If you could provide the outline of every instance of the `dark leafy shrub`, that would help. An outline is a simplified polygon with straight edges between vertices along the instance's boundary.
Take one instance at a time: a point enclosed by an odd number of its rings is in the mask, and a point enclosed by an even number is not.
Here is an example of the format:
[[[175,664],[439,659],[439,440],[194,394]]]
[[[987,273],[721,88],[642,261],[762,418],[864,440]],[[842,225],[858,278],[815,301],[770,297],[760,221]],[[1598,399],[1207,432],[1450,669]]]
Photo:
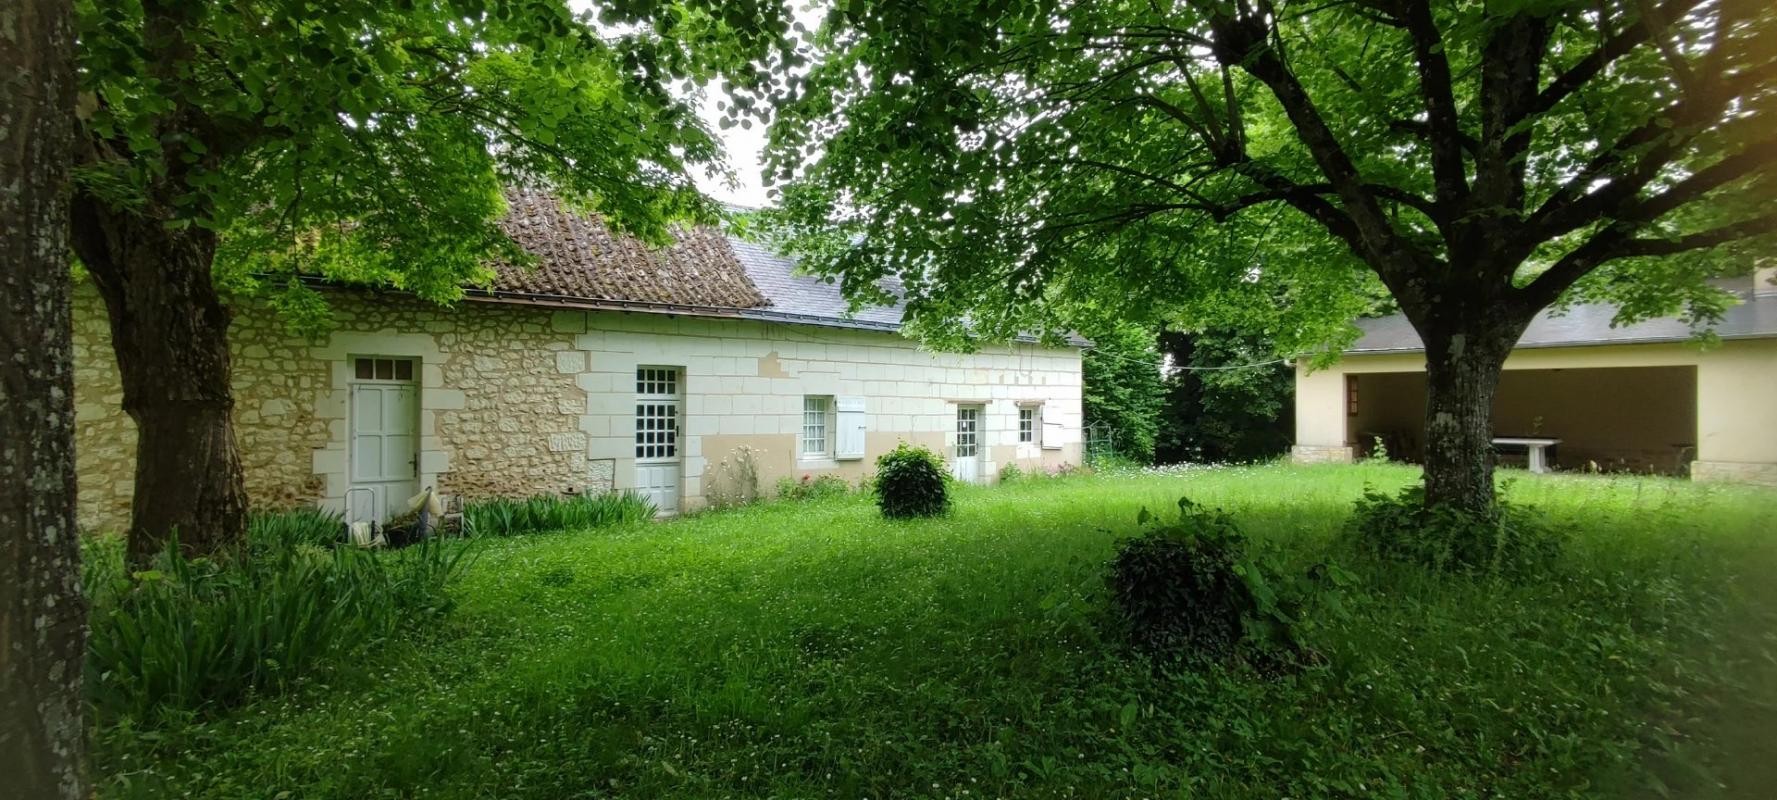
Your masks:
[[[1332,563],[1316,564],[1302,580],[1286,580],[1271,559],[1253,555],[1243,534],[1225,511],[1205,508],[1181,497],[1177,521],[1162,522],[1142,509],[1143,534],[1122,541],[1110,566],[1107,581],[1122,630],[1133,646],[1150,653],[1194,660],[1223,659],[1237,655],[1268,664],[1297,658],[1308,653],[1300,638],[1311,605],[1326,605],[1340,613],[1339,592],[1356,581],[1351,575]]]
[[[192,712],[234,704],[253,694],[281,690],[363,648],[448,611],[452,604],[445,587],[465,565],[466,544],[435,540],[397,552],[330,546],[338,536],[337,527],[324,537],[317,516],[307,511],[253,518],[243,551],[215,557],[185,558],[173,544],[148,569],[131,573],[124,565],[121,540],[111,536],[90,541],[86,550],[85,581],[91,603],[86,688],[101,721],[132,717],[150,724],[165,713]]]
[[[609,492],[595,495],[537,495],[526,499],[495,498],[465,503],[463,514],[464,531],[471,535],[507,536],[530,533],[601,528],[631,524],[652,519],[656,513],[654,505],[643,496],[630,492]]]
[[[946,512],[950,506],[949,485],[950,477],[942,459],[929,449],[902,442],[895,449],[879,457],[873,487],[881,513],[888,518],[907,518],[935,516]]]
[[[1346,537],[1358,550],[1383,558],[1417,564],[1438,571],[1501,574],[1517,574],[1544,569],[1560,554],[1562,538],[1537,508],[1516,505],[1500,497],[1492,514],[1483,516],[1446,506],[1426,508],[1423,486],[1411,486],[1393,496],[1368,488],[1355,505],[1355,512],[1346,529]]]
[[[785,477],[777,481],[777,494],[780,499],[796,501],[818,500],[846,495],[851,491],[851,486],[842,478],[832,475],[813,476],[805,473],[800,479]]]

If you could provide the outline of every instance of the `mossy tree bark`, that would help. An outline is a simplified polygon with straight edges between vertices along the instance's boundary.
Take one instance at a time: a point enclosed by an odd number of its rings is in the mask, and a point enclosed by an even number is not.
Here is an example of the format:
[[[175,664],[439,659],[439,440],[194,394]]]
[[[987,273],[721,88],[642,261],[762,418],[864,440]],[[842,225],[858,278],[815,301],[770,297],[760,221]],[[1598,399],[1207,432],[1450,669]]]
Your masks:
[[[1421,335],[1426,346],[1426,409],[1424,423],[1424,484],[1427,505],[1447,504],[1473,514],[1490,514],[1494,503],[1493,405],[1505,360],[1525,327],[1520,324],[1494,324],[1459,332],[1433,327]]]
[[[80,578],[80,553],[75,520],[74,412],[71,349],[70,266],[67,251],[67,189],[74,124],[73,12],[67,0],[23,0],[0,5],[0,232],[0,360],[0,775],[8,796],[75,799],[88,797],[82,686],[86,613]]]

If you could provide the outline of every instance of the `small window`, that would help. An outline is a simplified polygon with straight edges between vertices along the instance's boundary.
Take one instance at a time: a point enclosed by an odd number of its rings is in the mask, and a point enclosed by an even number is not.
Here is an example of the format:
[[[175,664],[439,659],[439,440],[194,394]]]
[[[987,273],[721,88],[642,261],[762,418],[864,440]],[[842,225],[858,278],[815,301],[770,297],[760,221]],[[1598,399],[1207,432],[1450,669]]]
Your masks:
[[[678,369],[666,367],[641,367],[636,370],[636,391],[638,395],[653,396],[674,396],[678,394],[677,387]]]
[[[1358,381],[1356,375],[1346,375],[1345,379],[1347,410],[1348,416],[1356,416],[1359,412],[1359,404]]]
[[[635,454],[638,459],[651,460],[677,459],[678,430],[677,403],[641,403],[636,406]]]
[[[1037,442],[1040,428],[1040,406],[1021,406],[1018,411],[1018,439],[1020,443],[1031,444]]]
[[[805,457],[826,457],[830,455],[830,421],[833,405],[831,396],[809,396],[805,398],[801,455]]]
[[[979,447],[979,428],[981,409],[977,406],[958,406],[955,453],[956,458],[972,458],[977,456]]]
[[[354,377],[359,380],[402,381],[412,381],[414,377],[414,361],[409,359],[375,358],[355,358],[353,368]]]

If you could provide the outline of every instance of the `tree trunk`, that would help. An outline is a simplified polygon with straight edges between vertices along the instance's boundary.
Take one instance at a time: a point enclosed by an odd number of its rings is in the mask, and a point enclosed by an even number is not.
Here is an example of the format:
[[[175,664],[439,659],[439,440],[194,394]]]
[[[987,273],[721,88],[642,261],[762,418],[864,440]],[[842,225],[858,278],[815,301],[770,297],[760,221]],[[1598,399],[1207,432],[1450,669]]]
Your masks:
[[[87,607],[81,593],[80,552],[75,521],[74,425],[69,261],[67,247],[67,187],[73,140],[75,82],[72,15],[68,0],[25,0],[0,6],[0,274],[0,426],[0,774],[8,796],[75,799],[88,797],[82,687]]]
[[[181,551],[190,556],[212,553],[239,542],[245,531],[247,505],[242,470],[233,430],[228,331],[231,314],[216,292],[210,275],[216,240],[213,232],[198,226],[172,227],[156,217],[112,208],[84,193],[76,197],[73,222],[76,247],[105,300],[123,388],[123,407],[135,422],[138,434],[135,482],[128,550],[133,563],[146,563],[176,535]]]
[[[1444,328],[1432,327],[1420,333],[1426,346],[1427,392],[1424,435],[1424,485],[1426,506],[1449,505],[1473,514],[1490,514],[1495,506],[1492,409],[1503,364],[1526,325],[1491,320],[1486,324]]]

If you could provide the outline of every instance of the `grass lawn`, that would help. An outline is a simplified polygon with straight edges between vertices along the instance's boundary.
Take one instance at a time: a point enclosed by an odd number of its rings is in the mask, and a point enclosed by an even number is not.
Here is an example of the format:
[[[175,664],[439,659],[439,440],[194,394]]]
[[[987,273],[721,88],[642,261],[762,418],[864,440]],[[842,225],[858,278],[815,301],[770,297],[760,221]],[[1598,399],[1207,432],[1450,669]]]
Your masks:
[[[1555,576],[1527,584],[1445,577],[1357,559],[1332,541],[1365,484],[1392,489],[1417,477],[1410,468],[1371,466],[1223,468],[1168,475],[1082,477],[962,490],[948,519],[890,524],[862,497],[756,507],[613,532],[553,534],[488,543],[456,591],[459,604],[442,630],[392,644],[287,696],[262,699],[217,716],[146,730],[113,727],[98,734],[106,796],[349,798],[808,797],[1395,797],[1702,796],[1758,796],[1776,781],[1773,720],[1772,611],[1777,609],[1777,493],[1647,478],[1521,477],[1508,490],[1575,531]],[[1103,625],[1103,566],[1143,505],[1168,511],[1181,495],[1232,511],[1248,534],[1300,570],[1331,555],[1364,579],[1346,618],[1327,618],[1308,635],[1326,663],[1279,679],[1236,669],[1166,671],[1126,654]]]

